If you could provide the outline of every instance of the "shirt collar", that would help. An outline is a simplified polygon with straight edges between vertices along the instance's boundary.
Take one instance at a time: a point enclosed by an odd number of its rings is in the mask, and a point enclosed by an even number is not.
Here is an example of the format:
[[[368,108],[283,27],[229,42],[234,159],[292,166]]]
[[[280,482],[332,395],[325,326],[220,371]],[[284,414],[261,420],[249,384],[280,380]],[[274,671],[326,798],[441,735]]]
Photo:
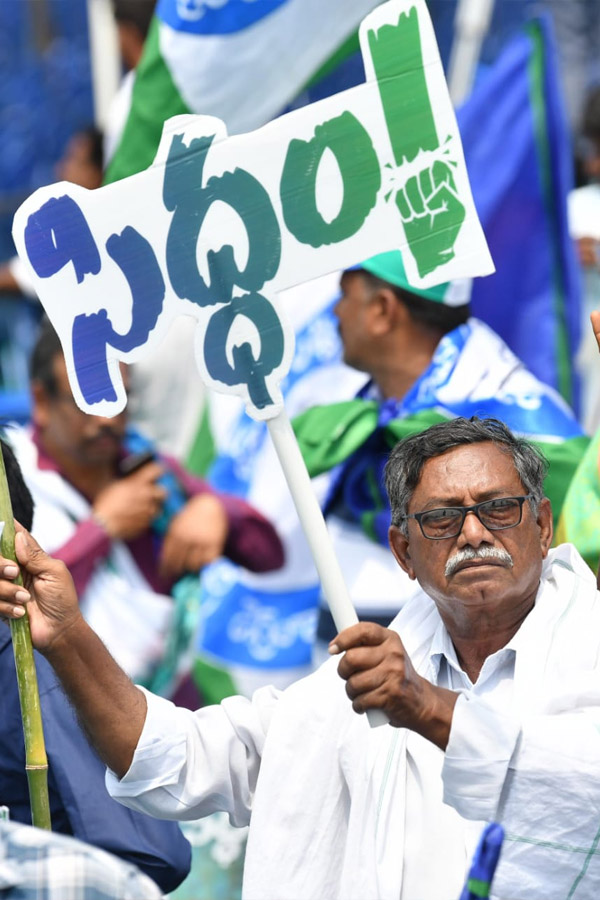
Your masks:
[[[459,673],[465,674],[461,667],[452,641],[444,623],[440,620],[438,624],[431,643],[429,655],[430,665],[434,681],[438,681],[442,658]],[[506,644],[492,655],[501,654],[505,656],[507,651],[512,651],[516,657],[520,648],[527,639],[527,633],[532,626],[530,621],[535,611],[535,605],[516,633]],[[540,596],[541,584],[536,599]]]
[[[438,680],[440,667],[443,658],[445,658],[449,664],[456,668],[460,669],[457,658],[455,648],[443,622],[440,620],[434,634],[429,653],[430,664],[434,678],[434,682]]]

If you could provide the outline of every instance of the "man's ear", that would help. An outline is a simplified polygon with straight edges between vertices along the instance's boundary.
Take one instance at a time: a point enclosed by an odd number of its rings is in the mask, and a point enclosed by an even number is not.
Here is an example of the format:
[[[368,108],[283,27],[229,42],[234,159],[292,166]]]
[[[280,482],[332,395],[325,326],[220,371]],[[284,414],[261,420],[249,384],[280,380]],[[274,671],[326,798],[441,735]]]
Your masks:
[[[47,426],[49,419],[49,398],[46,390],[41,382],[35,380],[31,382],[30,387],[32,398],[32,419],[34,423],[38,428],[42,429]]]
[[[409,541],[397,526],[390,525],[388,533],[388,539],[392,553],[400,566],[408,575],[413,581],[416,577],[415,572],[413,567],[409,549]]]
[[[398,300],[393,292],[389,289],[384,287],[379,287],[374,293],[370,300],[371,312],[369,323],[371,334],[378,337],[388,334],[395,327],[398,310]]]
[[[537,517],[537,523],[540,530],[540,539],[543,558],[546,558],[552,542],[553,534],[553,515],[550,501],[545,497],[540,504]]]

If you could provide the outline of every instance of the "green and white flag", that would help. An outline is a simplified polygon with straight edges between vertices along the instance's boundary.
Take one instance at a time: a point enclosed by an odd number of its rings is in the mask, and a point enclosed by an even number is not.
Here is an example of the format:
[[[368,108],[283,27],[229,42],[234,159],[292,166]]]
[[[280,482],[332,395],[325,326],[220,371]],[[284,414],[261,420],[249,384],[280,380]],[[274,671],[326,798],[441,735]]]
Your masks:
[[[145,169],[154,159],[165,119],[183,113],[195,113],[216,116],[226,123],[230,135],[254,130],[277,116],[356,31],[361,19],[377,5],[377,0],[273,0],[159,0],[142,59],[137,69],[130,112],[119,144],[107,171],[107,181],[114,181]]]

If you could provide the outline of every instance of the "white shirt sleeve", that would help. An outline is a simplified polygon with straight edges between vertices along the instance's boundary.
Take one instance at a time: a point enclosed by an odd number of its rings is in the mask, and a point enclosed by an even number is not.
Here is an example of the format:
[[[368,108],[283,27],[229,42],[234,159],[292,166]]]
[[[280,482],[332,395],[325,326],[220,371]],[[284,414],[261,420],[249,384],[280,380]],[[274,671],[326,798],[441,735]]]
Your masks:
[[[577,894],[584,898],[597,897],[600,886],[600,856],[598,852],[600,809],[600,692],[597,682],[587,674],[588,686],[559,694],[558,690],[543,712],[526,717],[520,727],[479,698],[459,697],[443,772],[445,801],[465,817],[497,821],[504,827],[506,834],[501,864],[494,880],[494,897],[513,897],[515,884],[527,884],[527,897],[567,897],[585,879]]]
[[[271,717],[280,692],[269,686],[257,691],[251,700],[239,696],[227,698],[220,704],[203,708],[194,712],[175,706],[170,702],[145,691],[148,703],[146,720],[130,769],[120,781],[110,769],[106,775],[106,784],[110,795],[125,805],[156,817],[168,819],[191,820],[219,811],[227,812],[233,825],[248,825],[265,740]]]
[[[460,815],[471,820],[494,821],[502,789],[506,780],[509,764],[517,746],[521,730],[520,723],[517,719],[505,714],[489,702],[471,693],[459,695],[454,710],[453,719],[442,772],[444,787],[444,802],[455,808]]]
[[[457,701],[443,768],[444,800],[466,818],[501,822],[511,833],[520,835],[523,840],[557,840],[556,833],[595,833],[600,800],[600,691],[597,684],[554,696],[544,711],[521,721],[491,703],[472,695],[461,695]]]

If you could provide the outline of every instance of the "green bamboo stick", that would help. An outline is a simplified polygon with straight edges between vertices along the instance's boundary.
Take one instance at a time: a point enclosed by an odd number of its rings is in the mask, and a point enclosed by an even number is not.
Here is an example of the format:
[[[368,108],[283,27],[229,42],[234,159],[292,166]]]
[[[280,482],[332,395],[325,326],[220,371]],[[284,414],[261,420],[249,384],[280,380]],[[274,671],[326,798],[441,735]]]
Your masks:
[[[48,764],[45,748],[38,686],[28,617],[27,614],[19,619],[10,621],[13,649],[16,669],[25,743],[26,761],[26,771],[29,788],[32,824],[37,827],[51,830],[50,812],[47,779]],[[0,522],[4,523],[0,537],[0,549],[4,557],[16,561],[15,546],[15,528],[2,450],[0,448]],[[23,585],[20,573],[16,583]]]

